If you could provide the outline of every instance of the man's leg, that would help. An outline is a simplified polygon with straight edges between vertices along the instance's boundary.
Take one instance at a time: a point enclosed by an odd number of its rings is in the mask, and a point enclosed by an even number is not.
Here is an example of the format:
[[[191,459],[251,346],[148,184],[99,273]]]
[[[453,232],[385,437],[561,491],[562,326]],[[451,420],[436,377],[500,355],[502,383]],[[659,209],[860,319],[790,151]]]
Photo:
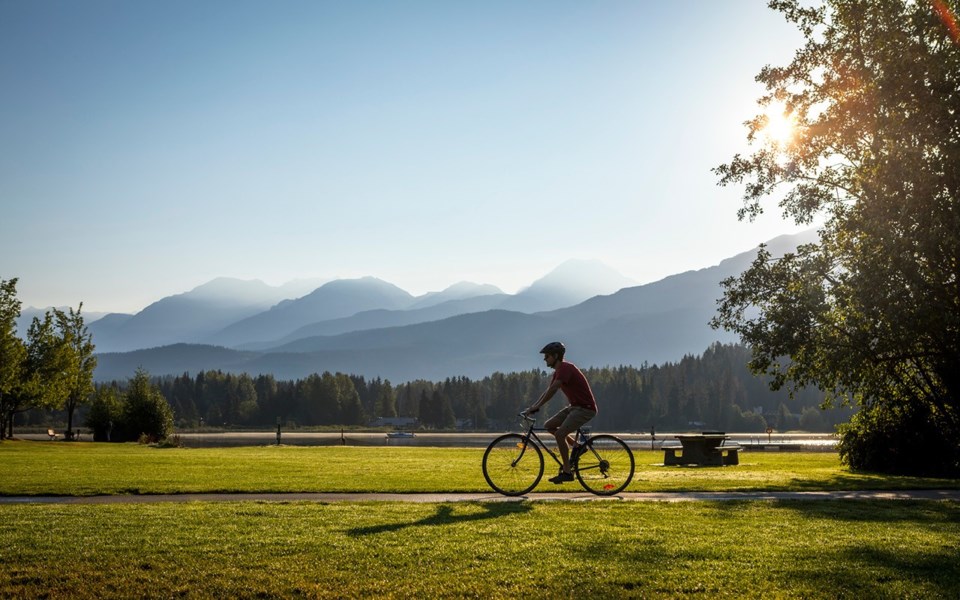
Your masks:
[[[562,474],[568,480],[572,480],[572,476],[569,458],[569,448],[567,442],[567,437],[569,433],[565,428],[573,407],[568,406],[546,421],[544,425],[545,429],[555,437],[562,460],[561,474],[549,480],[554,483],[562,483],[562,480],[558,479]]]
[[[554,434],[563,460],[563,470],[567,473],[572,473],[572,469],[569,458],[569,448],[572,447],[575,441],[573,433],[592,419],[597,413],[580,407],[571,407],[563,422]]]
[[[562,469],[565,473],[572,474],[572,471],[569,459],[569,449],[568,440],[569,434],[566,432],[558,429],[554,434],[562,460]]]

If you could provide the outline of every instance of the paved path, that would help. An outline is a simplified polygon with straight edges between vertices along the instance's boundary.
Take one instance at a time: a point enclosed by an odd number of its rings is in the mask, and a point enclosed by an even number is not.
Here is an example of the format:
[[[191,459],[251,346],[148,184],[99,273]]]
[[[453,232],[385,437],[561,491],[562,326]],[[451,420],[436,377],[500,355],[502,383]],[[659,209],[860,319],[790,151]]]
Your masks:
[[[896,490],[892,491],[828,491],[782,492],[632,492],[610,497],[600,497],[586,493],[535,493],[513,498],[493,493],[266,493],[232,494],[205,493],[197,494],[83,496],[0,496],[0,504],[88,504],[255,501],[276,502],[360,502],[371,501],[427,503],[466,502],[539,501],[650,501],[663,502],[761,500],[765,501],[790,500],[943,500],[960,501],[960,490]]]

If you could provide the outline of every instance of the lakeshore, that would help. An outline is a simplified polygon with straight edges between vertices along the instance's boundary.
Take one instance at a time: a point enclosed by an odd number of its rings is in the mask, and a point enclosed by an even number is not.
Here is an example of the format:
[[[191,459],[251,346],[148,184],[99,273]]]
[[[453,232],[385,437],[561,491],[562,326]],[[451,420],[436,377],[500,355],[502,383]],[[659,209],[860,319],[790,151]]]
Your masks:
[[[285,431],[281,429],[280,444],[294,446],[404,446],[427,447],[486,447],[492,440],[506,432],[454,432],[446,433],[414,431],[411,437],[388,437],[387,432],[337,431],[312,432],[302,431]],[[745,433],[728,433],[728,442],[740,444],[746,451],[836,451],[837,437],[833,434],[790,432],[767,434]],[[201,432],[176,432],[181,444],[186,447],[228,447],[277,445],[277,431],[257,431]],[[647,450],[660,450],[663,444],[675,442],[676,436],[688,432],[671,432],[657,433],[652,440],[649,434],[616,432],[617,436],[624,440],[632,449]],[[39,433],[25,433],[14,436],[20,439],[39,440],[49,440],[48,435]],[[87,434],[81,436],[81,441],[89,441],[91,437]]]

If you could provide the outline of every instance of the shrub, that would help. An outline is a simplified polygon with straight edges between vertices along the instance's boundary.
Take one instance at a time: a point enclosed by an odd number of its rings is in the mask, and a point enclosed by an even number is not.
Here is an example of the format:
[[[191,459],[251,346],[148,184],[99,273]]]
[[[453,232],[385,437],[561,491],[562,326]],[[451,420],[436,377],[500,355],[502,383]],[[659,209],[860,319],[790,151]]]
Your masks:
[[[156,444],[158,448],[179,448],[183,446],[181,439],[179,435],[174,434],[167,437]]]
[[[946,431],[943,424],[930,409],[929,405],[916,402],[903,402],[895,405],[888,403],[883,405],[871,404],[853,416],[850,422],[839,426],[840,439],[838,449],[841,461],[853,470],[915,475],[954,477],[960,475],[960,449],[952,432]]]
[[[98,390],[86,420],[87,426],[94,430],[94,441],[141,441],[141,443],[156,443],[167,438],[173,428],[173,411],[159,389],[150,384],[148,373],[140,368],[131,380],[128,388],[121,398],[117,397],[116,391],[112,388],[103,387]]]
[[[173,428],[173,412],[160,390],[151,384],[148,373],[144,369],[139,369],[131,380],[125,395],[125,400],[123,408],[122,425],[123,438],[128,441],[138,440],[142,434],[153,442],[165,439]]]
[[[123,413],[123,405],[117,394],[116,389],[111,387],[99,387],[96,392],[85,420],[86,426],[92,430],[94,441],[111,441],[113,437],[113,430],[120,425]]]

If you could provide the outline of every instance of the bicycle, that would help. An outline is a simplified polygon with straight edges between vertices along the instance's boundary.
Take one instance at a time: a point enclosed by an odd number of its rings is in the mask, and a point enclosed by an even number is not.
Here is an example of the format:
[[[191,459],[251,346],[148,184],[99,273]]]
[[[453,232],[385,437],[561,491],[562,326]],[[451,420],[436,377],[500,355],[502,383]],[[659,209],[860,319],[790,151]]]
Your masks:
[[[529,423],[526,433],[509,433],[494,439],[485,451],[482,461],[482,470],[487,483],[496,491],[507,496],[521,496],[531,491],[538,485],[544,474],[543,449],[562,467],[562,461],[536,433],[547,429],[535,427],[536,419],[521,412],[520,417]],[[593,494],[604,496],[616,495],[628,486],[634,476],[635,464],[632,452],[624,441],[612,435],[602,434],[588,437],[589,431],[583,428],[578,428],[570,459],[572,469],[581,486]]]

